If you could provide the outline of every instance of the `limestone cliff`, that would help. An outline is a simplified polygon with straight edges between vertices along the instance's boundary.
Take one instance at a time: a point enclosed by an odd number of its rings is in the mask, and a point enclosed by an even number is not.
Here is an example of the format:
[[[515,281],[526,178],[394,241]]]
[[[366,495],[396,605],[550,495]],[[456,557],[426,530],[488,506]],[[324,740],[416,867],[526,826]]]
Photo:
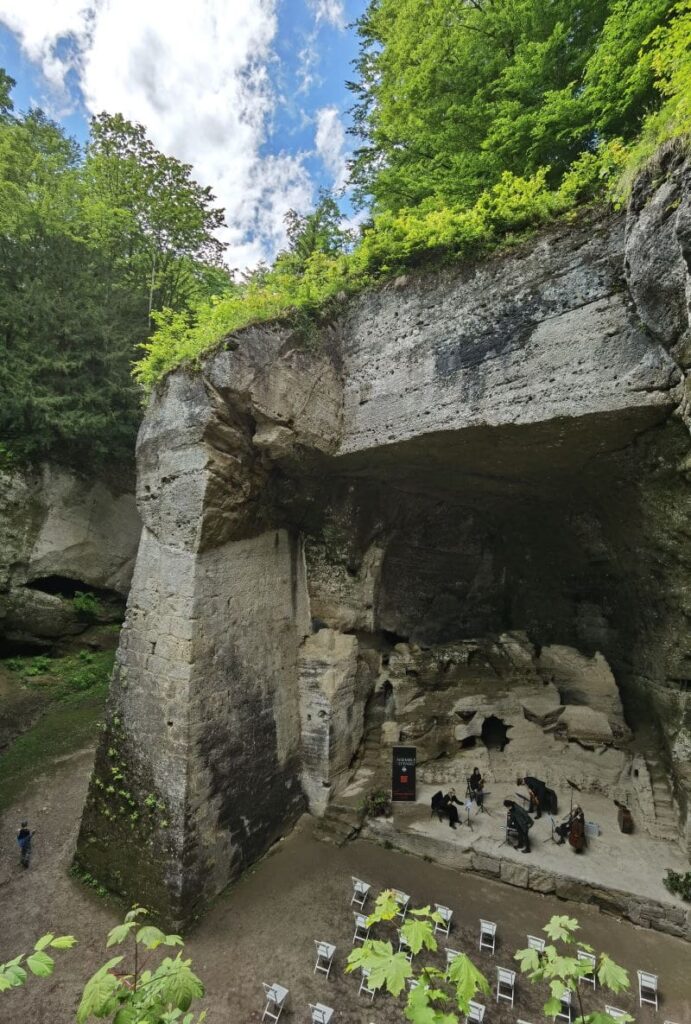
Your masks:
[[[95,877],[161,911],[172,923],[184,922],[287,828],[307,804],[317,814],[345,788],[369,710],[401,684],[409,710],[429,691],[430,751],[452,753],[467,739],[450,725],[468,710],[454,687],[447,645],[519,633],[530,647],[531,694],[502,696],[511,713],[539,723],[525,735],[543,735],[543,715],[562,715],[553,743],[587,742],[620,749],[640,723],[661,728],[663,769],[672,779],[684,822],[689,789],[689,560],[687,388],[691,174],[672,151],[637,186],[627,216],[585,216],[476,266],[409,276],[351,300],[318,345],[306,350],[284,325],[248,329],[206,360],[200,372],[181,369],[168,377],[151,401],[138,441],[138,503],[144,527],[112,689],[109,726],[99,752],[79,842],[78,859]],[[114,771],[138,802],[136,824],[106,789]],[[133,828],[148,841],[145,871],[128,856]],[[619,780],[624,762],[614,753],[608,761]],[[549,709],[535,695],[549,686]]]
[[[80,633],[88,624],[73,605],[74,594],[79,590],[99,596],[104,621],[120,619],[129,587],[139,539],[140,522],[132,492],[101,480],[88,480],[68,470],[46,464],[35,470],[5,472],[0,475],[0,644],[7,653],[47,649],[60,640]]]

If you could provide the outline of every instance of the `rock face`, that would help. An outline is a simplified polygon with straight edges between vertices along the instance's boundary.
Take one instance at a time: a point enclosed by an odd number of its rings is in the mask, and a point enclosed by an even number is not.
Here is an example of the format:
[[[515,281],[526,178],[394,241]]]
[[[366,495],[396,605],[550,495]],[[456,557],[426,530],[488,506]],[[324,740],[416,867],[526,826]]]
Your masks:
[[[77,591],[92,592],[100,599],[102,620],[118,619],[122,614],[134,565],[141,526],[133,494],[99,481],[89,481],[63,469],[45,464],[39,471],[0,474],[0,636],[7,651],[49,647],[58,639],[84,631],[88,622],[75,609],[72,598]]]
[[[494,774],[508,779],[544,747],[556,772],[589,773],[583,751],[593,752],[608,793],[637,799],[639,810],[657,820],[655,771],[663,791],[670,780],[685,828],[691,740],[687,693],[691,672],[689,575],[687,383],[691,180],[673,149],[637,187],[627,216],[605,216],[551,229],[532,242],[473,267],[414,276],[355,298],[309,352],[285,326],[247,329],[206,360],[199,374],[182,369],[168,377],[152,400],[138,441],[138,502],[144,528],[112,690],[109,727],[99,754],[78,844],[78,859],[95,877],[161,911],[172,923],[184,923],[290,825],[305,806],[319,815],[344,790],[354,764],[373,743],[414,742],[425,757],[459,755],[471,742],[490,751]],[[149,844],[144,875],[128,858],[130,826],[122,808],[104,792],[112,769],[121,774]],[[638,761],[636,773],[627,746],[640,725]],[[496,740],[509,721],[508,744]]]

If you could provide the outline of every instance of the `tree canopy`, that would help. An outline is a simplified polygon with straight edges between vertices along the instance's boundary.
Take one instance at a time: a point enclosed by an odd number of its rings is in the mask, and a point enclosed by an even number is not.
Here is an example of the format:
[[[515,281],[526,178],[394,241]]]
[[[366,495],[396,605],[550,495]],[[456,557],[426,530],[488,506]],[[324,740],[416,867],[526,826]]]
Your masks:
[[[211,192],[193,181],[189,166],[156,151],[142,127],[117,116],[102,114],[92,120],[89,141],[84,151],[38,109],[16,117],[10,100],[11,78],[0,76],[0,393],[0,436],[4,452],[19,460],[49,458],[85,469],[105,462],[131,464],[142,401],[130,371],[140,353],[137,346],[150,335],[156,309],[180,310],[227,285],[228,275],[221,264],[222,248],[214,233],[224,220]]]
[[[357,237],[345,228],[334,197],[322,192],[312,213],[287,212],[288,245],[269,266],[262,264],[236,281],[224,267],[216,232],[224,217],[209,189],[194,182],[190,167],[155,150],[142,126],[103,113],[93,120],[85,152],[40,112],[13,114],[8,75],[0,75],[0,383],[6,399],[0,414],[0,442],[18,457],[95,460],[130,456],[139,414],[139,392],[130,375],[147,391],[180,362],[193,362],[232,333],[253,322],[285,316],[306,331],[342,297],[392,273],[430,261],[473,259],[587,203],[622,204],[635,170],[668,138],[687,146],[691,125],[691,0],[372,0],[357,24],[360,46],[355,66],[353,128],[357,143],[350,174],[358,202],[370,213]]]
[[[351,175],[362,202],[372,201],[375,212],[414,206],[431,197],[453,204],[471,204],[506,172],[528,177],[544,166],[554,187],[582,152],[595,152],[604,139],[617,136],[626,141],[636,136],[648,111],[660,104],[651,54],[644,46],[654,28],[668,23],[675,0],[419,0],[373,0],[357,25],[361,41],[356,80],[349,84],[357,100],[354,110],[355,132],[360,140]]]
[[[290,249],[242,288],[219,302],[202,303],[184,317],[163,313],[136,373],[146,388],[182,360],[193,360],[232,331],[254,321],[283,315],[300,321],[325,310],[340,296],[364,287],[386,274],[432,260],[475,259],[490,250],[586,203],[622,203],[634,172],[662,141],[691,133],[691,0],[372,0],[357,25],[361,45],[350,87],[354,95],[353,131],[358,141],[350,173],[357,200],[371,214],[355,244],[330,244],[338,229],[333,208],[322,205],[311,218],[289,218]]]

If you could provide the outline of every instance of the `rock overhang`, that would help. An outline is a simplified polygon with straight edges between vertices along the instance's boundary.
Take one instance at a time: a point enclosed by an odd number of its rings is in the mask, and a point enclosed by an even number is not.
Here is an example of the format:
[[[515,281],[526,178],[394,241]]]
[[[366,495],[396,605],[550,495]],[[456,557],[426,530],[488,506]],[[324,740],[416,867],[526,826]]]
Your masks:
[[[671,752],[687,749],[667,685],[683,661],[682,626],[690,613],[680,596],[690,553],[683,536],[685,386],[677,291],[675,331],[656,332],[650,280],[656,261],[650,225],[637,233],[630,214],[563,224],[478,266],[411,276],[349,300],[318,346],[306,350],[285,324],[249,328],[202,362],[200,371],[182,369],[170,375],[152,399],[138,441],[138,499],[145,530],[113,687],[113,713],[128,723],[135,785],[151,779],[166,790],[165,754],[172,742],[186,782],[169,788],[171,836],[155,848],[153,875],[176,880],[158,902],[177,921],[189,917],[296,818],[307,799],[322,810],[350,770],[385,645],[407,637],[428,647],[522,628],[538,644],[574,645],[591,656],[603,649],[624,689],[643,688],[665,724]],[[95,835],[101,876],[108,859],[108,832],[93,788],[78,854],[87,867]],[[660,235],[676,291],[686,272],[682,244],[666,229]],[[566,731],[607,734],[602,722],[580,721],[575,713]],[[271,793],[271,816],[251,801],[258,784]],[[186,586],[176,586],[173,567],[183,560]],[[133,895],[136,881],[122,876],[115,883]],[[336,632],[325,654],[309,631],[323,640]],[[163,653],[151,649],[165,633]],[[160,715],[162,701],[175,715]]]

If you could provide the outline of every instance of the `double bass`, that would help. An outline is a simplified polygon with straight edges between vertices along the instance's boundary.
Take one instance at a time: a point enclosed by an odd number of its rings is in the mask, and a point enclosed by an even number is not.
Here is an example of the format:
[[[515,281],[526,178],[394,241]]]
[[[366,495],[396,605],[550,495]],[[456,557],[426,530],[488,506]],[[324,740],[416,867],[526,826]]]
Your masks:
[[[568,842],[577,853],[581,853],[585,848],[587,844],[585,832],[585,824],[584,813],[580,807],[576,807],[571,814],[569,820]]]

